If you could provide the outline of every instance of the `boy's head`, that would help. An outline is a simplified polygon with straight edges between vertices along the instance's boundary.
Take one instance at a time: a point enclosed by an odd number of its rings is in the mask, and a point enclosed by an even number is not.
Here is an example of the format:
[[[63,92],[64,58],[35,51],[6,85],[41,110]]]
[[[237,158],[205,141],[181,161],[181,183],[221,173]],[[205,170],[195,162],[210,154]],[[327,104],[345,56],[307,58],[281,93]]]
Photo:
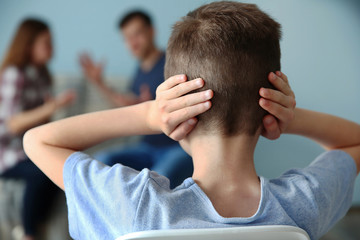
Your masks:
[[[205,134],[222,134],[226,136],[232,136],[240,134],[254,135],[262,125],[262,119],[266,113],[259,105],[259,88],[264,87],[271,87],[267,77],[270,72],[280,70],[280,48],[279,41],[281,37],[280,25],[266,14],[258,9],[256,5],[225,1],[210,3],[190,12],[180,21],[175,24],[167,48],[165,71],[165,78],[178,74],[186,74],[188,79],[203,78],[205,82],[204,88],[213,90],[212,109],[200,115],[197,130]]]

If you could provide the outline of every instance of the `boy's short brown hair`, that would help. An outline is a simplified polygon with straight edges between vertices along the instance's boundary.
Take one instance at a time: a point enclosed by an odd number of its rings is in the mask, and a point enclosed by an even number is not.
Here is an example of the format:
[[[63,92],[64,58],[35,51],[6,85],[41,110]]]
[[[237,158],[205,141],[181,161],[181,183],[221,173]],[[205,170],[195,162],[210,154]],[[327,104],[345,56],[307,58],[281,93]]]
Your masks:
[[[255,5],[225,1],[204,5],[189,13],[174,25],[172,33],[168,43],[165,68],[165,78],[178,74],[186,74],[189,80],[200,77],[206,82],[204,88],[213,90],[212,108],[199,116],[198,128],[207,133],[220,132],[226,136],[230,136],[242,133],[253,136],[262,124],[262,119],[266,113],[258,104],[260,97],[258,93],[261,87],[271,87],[267,77],[269,73],[280,69],[280,50],[279,41],[281,37],[280,24],[263,12]]]

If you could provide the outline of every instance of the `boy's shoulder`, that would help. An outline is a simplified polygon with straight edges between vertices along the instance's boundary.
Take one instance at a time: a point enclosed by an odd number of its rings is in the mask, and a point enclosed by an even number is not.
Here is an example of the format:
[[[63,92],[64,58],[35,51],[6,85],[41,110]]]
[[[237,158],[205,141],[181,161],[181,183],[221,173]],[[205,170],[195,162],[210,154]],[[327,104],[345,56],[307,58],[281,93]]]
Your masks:
[[[350,156],[341,151],[331,151],[321,155],[311,164],[306,168],[289,170],[278,178],[269,180],[262,177],[262,199],[257,213],[249,218],[222,218],[215,210],[210,200],[192,178],[188,178],[178,187],[170,190],[168,178],[146,169],[140,172],[119,164],[112,167],[105,166],[84,153],[74,153],[66,162],[64,168],[64,179],[68,205],[70,231],[73,238],[87,238],[78,234],[84,234],[83,229],[89,229],[89,237],[97,236],[103,237],[105,228],[110,239],[130,232],[154,229],[175,228],[199,228],[233,226],[247,224],[277,224],[298,226],[308,232],[310,236],[317,238],[329,230],[347,211],[351,205],[354,182],[356,175],[355,164]],[[102,219],[106,215],[106,221]]]
[[[320,206],[326,202],[329,203],[336,198],[343,197],[345,193],[352,193],[353,186],[356,176],[356,166],[351,156],[345,152],[340,150],[331,150],[323,153],[316,158],[311,164],[304,168],[297,168],[291,169],[282,174],[280,177],[268,180],[268,189],[280,199],[283,201],[293,201],[298,198],[298,204],[305,203],[309,208],[313,205],[319,205]],[[328,197],[332,195],[332,199]],[[308,204],[312,202],[315,204]]]
[[[268,180],[267,189],[279,203],[287,214],[295,221],[298,226],[310,232],[316,232],[315,236],[320,236],[326,233],[337,221],[343,217],[351,206],[355,180],[356,176],[356,166],[351,156],[345,152],[340,150],[333,150],[321,154],[308,166],[304,168],[291,169],[278,178]]]
[[[75,152],[69,156],[64,165],[63,171],[64,187],[67,201],[70,235],[75,239],[114,239],[120,235],[130,232],[133,227],[133,222],[146,185],[150,179],[151,172],[146,169],[140,172],[128,167],[118,164],[110,167],[81,152]]]

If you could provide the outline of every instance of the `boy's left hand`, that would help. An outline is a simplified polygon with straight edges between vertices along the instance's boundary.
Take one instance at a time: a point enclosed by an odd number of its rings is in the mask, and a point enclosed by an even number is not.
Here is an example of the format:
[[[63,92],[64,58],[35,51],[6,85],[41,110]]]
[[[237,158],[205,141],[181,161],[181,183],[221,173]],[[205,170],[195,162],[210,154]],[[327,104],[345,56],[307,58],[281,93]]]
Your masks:
[[[148,111],[147,118],[148,126],[155,131],[161,131],[174,140],[178,141],[186,137],[194,128],[197,122],[196,116],[210,109],[211,105],[210,99],[213,97],[213,90],[207,90],[200,92],[188,94],[193,91],[199,89],[204,86],[204,81],[200,78],[189,81],[187,81],[186,75],[177,75],[172,77],[171,77],[162,83],[156,90],[156,99],[150,102],[150,107]]]
[[[277,139],[286,129],[289,124],[295,117],[294,111],[296,106],[295,96],[289,84],[287,76],[283,73],[277,70],[276,74],[271,72],[268,76],[268,79],[277,90],[269,89],[265,88],[261,88],[259,92],[261,97],[259,103],[262,108],[270,113],[263,118],[263,124],[264,128],[262,134],[266,138],[273,140]]]

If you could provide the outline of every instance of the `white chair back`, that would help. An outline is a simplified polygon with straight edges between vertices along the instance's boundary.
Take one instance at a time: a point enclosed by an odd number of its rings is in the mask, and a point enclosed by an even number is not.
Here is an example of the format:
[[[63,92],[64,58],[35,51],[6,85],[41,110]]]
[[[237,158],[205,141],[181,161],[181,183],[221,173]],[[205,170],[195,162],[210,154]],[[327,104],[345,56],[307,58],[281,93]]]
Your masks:
[[[309,236],[304,230],[297,227],[281,225],[267,225],[265,226],[234,227],[228,228],[220,228],[198,229],[182,229],[160,230],[154,230],[131,233],[118,238],[115,240],[187,240],[310,240]]]

